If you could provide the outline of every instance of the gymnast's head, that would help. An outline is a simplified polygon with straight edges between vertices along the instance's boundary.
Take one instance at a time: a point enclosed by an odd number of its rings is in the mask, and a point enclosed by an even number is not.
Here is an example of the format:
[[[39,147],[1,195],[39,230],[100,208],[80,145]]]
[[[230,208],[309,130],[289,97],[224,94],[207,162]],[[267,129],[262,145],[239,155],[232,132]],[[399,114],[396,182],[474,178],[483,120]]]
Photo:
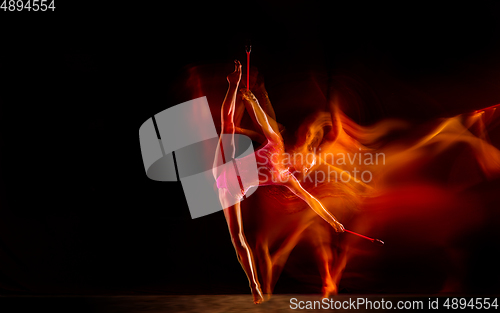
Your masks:
[[[303,175],[307,175],[310,170],[318,163],[317,155],[325,139],[325,135],[332,126],[331,115],[326,112],[318,112],[306,118],[294,133],[293,135],[286,132],[282,134],[285,140],[285,149],[289,156],[290,154],[288,165],[292,171],[295,171]]]

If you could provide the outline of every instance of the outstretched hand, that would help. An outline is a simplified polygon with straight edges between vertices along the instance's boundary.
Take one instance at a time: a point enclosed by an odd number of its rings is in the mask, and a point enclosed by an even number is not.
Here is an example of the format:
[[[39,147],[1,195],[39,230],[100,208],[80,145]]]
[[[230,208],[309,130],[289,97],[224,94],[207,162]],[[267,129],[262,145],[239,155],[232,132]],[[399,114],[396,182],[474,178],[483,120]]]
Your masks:
[[[241,79],[241,63],[237,60],[234,61],[235,65],[235,69],[234,72],[233,72],[227,76],[227,79],[230,85],[232,85],[237,86],[239,83]]]
[[[344,232],[345,230],[344,226],[342,224],[335,220],[336,221],[330,224],[334,229],[337,232]]]

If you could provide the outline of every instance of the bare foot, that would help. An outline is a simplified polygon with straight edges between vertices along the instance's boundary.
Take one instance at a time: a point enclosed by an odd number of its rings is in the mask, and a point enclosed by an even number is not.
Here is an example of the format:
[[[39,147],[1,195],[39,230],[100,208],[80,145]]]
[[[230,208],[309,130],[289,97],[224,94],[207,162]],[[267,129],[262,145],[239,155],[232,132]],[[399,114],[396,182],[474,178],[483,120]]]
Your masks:
[[[234,61],[235,65],[235,69],[234,72],[233,72],[227,76],[227,79],[230,85],[232,85],[237,86],[239,83],[241,79],[241,63],[237,60]]]
[[[253,299],[254,303],[256,304],[260,304],[265,301],[265,300],[262,294],[259,290],[256,290],[252,289]]]
[[[329,298],[330,295],[337,295],[337,287],[334,285],[329,285],[327,286],[323,286],[322,291],[322,298]]]

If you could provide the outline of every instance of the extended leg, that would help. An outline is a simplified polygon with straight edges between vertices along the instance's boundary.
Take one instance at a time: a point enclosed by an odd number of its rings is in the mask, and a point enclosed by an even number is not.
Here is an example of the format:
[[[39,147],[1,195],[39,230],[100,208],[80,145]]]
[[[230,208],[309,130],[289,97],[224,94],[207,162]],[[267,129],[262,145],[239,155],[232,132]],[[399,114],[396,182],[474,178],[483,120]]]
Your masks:
[[[260,303],[264,300],[262,290],[258,278],[253,252],[249,246],[244,233],[241,212],[240,203],[236,203],[235,205],[224,209],[224,212],[231,236],[232,241],[235,248],[238,259],[248,277],[253,296],[254,303]],[[224,189],[219,189],[219,195],[222,203],[224,200],[227,195],[228,197],[228,191]]]
[[[240,128],[239,125],[241,118],[243,107],[241,101],[237,101],[237,92],[241,77],[241,65],[236,59],[234,72],[228,75],[227,78],[229,85],[226,95],[221,108],[221,133],[227,135],[220,137],[217,148],[215,152],[215,157],[213,167],[213,175],[216,180],[221,174],[216,168],[234,158],[235,149],[234,136],[235,133],[243,134],[248,136],[253,140],[263,142],[264,140],[263,136],[253,131]]]

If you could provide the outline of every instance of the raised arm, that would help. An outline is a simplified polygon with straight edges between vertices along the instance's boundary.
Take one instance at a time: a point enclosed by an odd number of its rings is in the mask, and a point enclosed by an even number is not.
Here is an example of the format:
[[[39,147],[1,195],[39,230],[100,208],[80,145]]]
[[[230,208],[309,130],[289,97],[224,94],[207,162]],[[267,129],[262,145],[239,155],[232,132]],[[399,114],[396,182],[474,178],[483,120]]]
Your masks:
[[[277,164],[273,164],[274,171],[286,176],[284,185],[308,204],[311,209],[326,221],[338,232],[343,232],[344,228],[330,212],[322,205],[320,201],[313,196],[303,188],[298,180],[287,170],[278,162]],[[254,114],[256,120],[268,140],[271,144],[283,147],[284,143],[280,134],[277,130],[278,126],[274,119],[270,118],[267,114],[261,107],[258,101],[250,91],[245,89],[240,91],[243,93],[243,99],[250,108],[251,110],[250,114]],[[280,179],[279,181],[284,181]]]
[[[262,131],[264,135],[270,142],[278,144],[283,144],[283,140],[279,131],[278,123],[265,112],[260,105],[257,99],[250,90],[246,89],[241,89],[243,97],[242,98],[247,108],[248,113],[253,117],[254,121],[258,124]]]

